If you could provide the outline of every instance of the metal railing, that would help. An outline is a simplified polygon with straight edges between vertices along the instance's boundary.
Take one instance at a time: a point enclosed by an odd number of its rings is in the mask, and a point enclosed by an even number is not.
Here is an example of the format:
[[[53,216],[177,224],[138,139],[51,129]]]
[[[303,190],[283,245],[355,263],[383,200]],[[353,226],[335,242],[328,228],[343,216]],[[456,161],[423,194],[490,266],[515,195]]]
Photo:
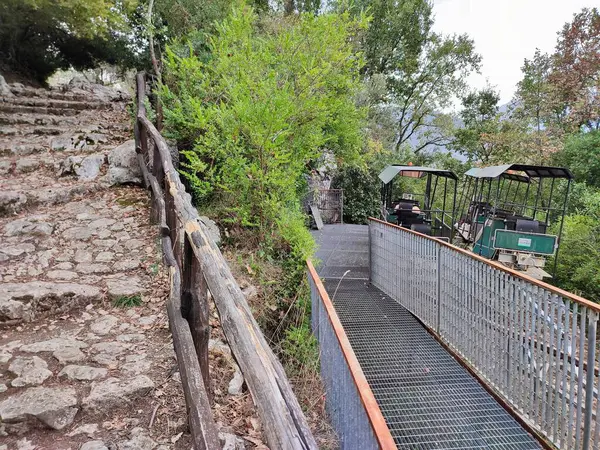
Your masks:
[[[330,224],[343,223],[343,189],[322,189],[318,188],[312,190],[306,195],[305,202],[305,206],[312,205],[317,207],[325,224]]]
[[[600,449],[600,416],[598,359],[600,354],[596,337],[600,309],[599,305],[446,243],[376,219],[370,219],[369,226],[371,269],[371,282],[405,307],[425,324],[455,354],[542,439],[555,447],[582,450]]]
[[[397,449],[377,403],[353,351],[332,303],[311,262],[307,261],[308,276],[311,292],[311,322],[313,333],[319,342],[321,375],[325,386],[327,408],[332,424],[340,439],[339,446],[342,450],[354,449],[359,450],[381,449],[388,450]]]

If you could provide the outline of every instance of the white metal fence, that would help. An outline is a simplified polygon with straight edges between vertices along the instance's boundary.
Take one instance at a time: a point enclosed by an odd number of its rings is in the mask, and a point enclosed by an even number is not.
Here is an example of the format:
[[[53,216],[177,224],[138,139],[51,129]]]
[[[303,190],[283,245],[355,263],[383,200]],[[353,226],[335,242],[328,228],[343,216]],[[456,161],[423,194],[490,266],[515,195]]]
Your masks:
[[[558,448],[584,450],[600,450],[600,416],[598,359],[600,354],[596,337],[600,306],[587,300],[533,279],[443,242],[372,218],[369,225],[371,269],[371,282],[413,313],[456,353],[508,404],[536,431]]]

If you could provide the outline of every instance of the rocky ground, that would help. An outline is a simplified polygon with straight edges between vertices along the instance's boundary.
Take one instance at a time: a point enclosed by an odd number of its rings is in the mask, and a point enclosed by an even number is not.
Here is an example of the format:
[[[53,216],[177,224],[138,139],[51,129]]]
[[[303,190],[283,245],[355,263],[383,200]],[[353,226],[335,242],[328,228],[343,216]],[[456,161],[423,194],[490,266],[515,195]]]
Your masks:
[[[135,185],[140,182],[127,107],[129,95],[100,86],[73,83],[68,89],[46,90],[29,88],[18,84],[7,85],[0,79],[0,449],[117,449],[121,450],[190,448],[184,402],[164,305],[168,283],[162,264],[156,229],[149,224],[149,201],[146,191]],[[260,427],[249,395],[242,390],[243,380],[219,331],[215,313],[211,358],[215,417],[221,428],[224,448],[261,447]]]

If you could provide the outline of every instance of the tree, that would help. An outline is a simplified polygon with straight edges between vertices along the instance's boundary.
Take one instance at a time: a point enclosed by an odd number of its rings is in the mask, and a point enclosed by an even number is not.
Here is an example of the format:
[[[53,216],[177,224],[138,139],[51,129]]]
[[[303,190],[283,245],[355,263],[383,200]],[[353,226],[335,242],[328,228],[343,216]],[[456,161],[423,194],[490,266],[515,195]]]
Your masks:
[[[454,139],[450,147],[466,156],[470,162],[478,162],[484,165],[507,162],[515,162],[519,159],[523,162],[529,158],[527,149],[526,130],[521,123],[515,120],[511,120],[506,116],[500,113],[498,104],[500,99],[499,95],[493,88],[487,87],[482,90],[470,93],[462,99],[463,109],[460,114],[463,125],[454,132]]]
[[[562,107],[569,123],[575,131],[584,127],[589,130],[593,129],[600,130],[600,14],[597,8],[584,8],[580,13],[575,14],[572,22],[565,24],[559,35],[555,53],[553,57],[553,68],[548,80],[557,92],[558,107]]]
[[[600,189],[600,131],[593,131],[591,132],[581,133],[569,136],[566,141],[563,149],[554,156],[554,163],[561,166],[568,167],[573,173],[577,182],[583,182]]]
[[[35,77],[42,82],[56,69],[69,67],[82,68],[92,67],[99,61],[115,62],[120,61],[132,62],[135,58],[136,49],[130,44],[128,33],[130,29],[128,15],[134,13],[137,2],[133,0],[66,0],[58,2],[53,0],[5,0],[0,5],[0,55],[6,68],[27,73]]]
[[[414,149],[416,153],[431,145],[444,145],[448,143],[447,135],[434,118],[449,104],[454,96],[462,94],[466,88],[465,79],[469,72],[479,69],[481,57],[474,52],[474,42],[465,35],[445,37],[432,31],[432,4],[426,0],[364,0],[356,3],[356,8],[369,9],[372,19],[362,41],[366,62],[363,72],[367,80],[379,74],[385,77],[387,88],[386,94],[378,99],[379,108],[387,108],[394,118],[394,148],[397,152],[403,145],[416,142]]]
[[[550,155],[558,150],[559,146],[557,140],[561,135],[561,124],[564,120],[564,108],[556,106],[556,91],[549,81],[549,76],[552,70],[552,57],[547,54],[543,54],[537,48],[531,60],[525,59],[524,64],[521,69],[524,77],[518,84],[513,102],[514,108],[513,117],[524,122],[528,128],[530,140],[537,150],[536,160],[540,163]]]

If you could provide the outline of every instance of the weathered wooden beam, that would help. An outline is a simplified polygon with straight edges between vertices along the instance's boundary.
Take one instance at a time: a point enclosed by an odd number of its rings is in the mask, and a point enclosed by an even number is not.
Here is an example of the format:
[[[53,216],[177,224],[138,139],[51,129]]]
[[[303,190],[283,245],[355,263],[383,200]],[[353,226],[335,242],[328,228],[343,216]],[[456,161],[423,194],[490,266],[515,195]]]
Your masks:
[[[171,331],[184,393],[186,400],[187,410],[194,448],[196,450],[216,450],[221,448],[208,396],[206,392],[188,322],[183,317],[181,313],[181,276],[171,249],[170,237],[164,236],[162,240],[163,251],[170,275],[170,291],[167,309]]]
[[[157,215],[153,218],[157,223],[159,227],[161,236],[170,236],[170,230],[166,222],[165,203],[162,190],[158,183],[156,179],[152,174],[148,173],[148,180],[153,196],[153,214]]]
[[[206,279],[205,281],[200,264],[193,252],[189,240],[188,236],[184,237],[183,264],[183,285],[182,306],[184,311],[188,311],[183,315],[188,321],[196,351],[206,390],[211,399],[209,367],[209,352],[208,354],[210,334],[209,315],[210,314],[208,300]]]

